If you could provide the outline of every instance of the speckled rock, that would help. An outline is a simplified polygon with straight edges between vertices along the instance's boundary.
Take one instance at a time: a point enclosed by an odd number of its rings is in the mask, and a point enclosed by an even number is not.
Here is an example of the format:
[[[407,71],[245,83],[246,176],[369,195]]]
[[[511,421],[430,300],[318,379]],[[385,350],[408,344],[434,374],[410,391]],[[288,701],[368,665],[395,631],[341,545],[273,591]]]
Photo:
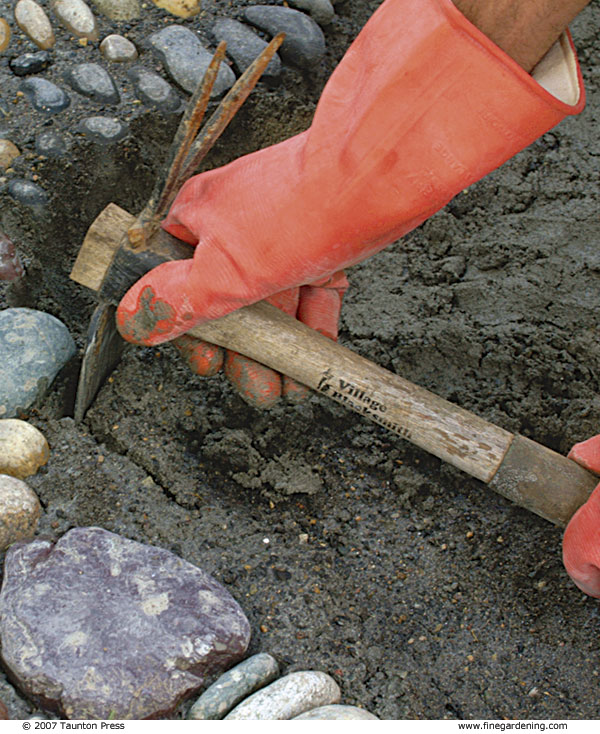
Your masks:
[[[64,155],[67,151],[67,145],[63,137],[54,130],[48,129],[40,131],[35,139],[35,149],[38,154],[50,158],[58,158]]]
[[[8,23],[4,18],[0,18],[0,52],[3,52],[8,46],[10,42],[11,36],[11,31],[10,27]]]
[[[133,20],[139,18],[140,14],[140,4],[139,0],[91,0],[96,9],[105,16],[113,20],[122,21]]]
[[[149,38],[150,46],[163,62],[166,70],[173,80],[189,93],[193,93],[201,80],[212,58],[213,54],[203,47],[197,35],[191,29],[178,25],[172,25],[152,34]],[[221,64],[213,90],[213,96],[218,96],[231,87],[235,82],[235,75],[227,65]]]
[[[178,17],[187,18],[197,14],[200,10],[201,4],[201,0],[151,0],[157,7],[161,8]]]
[[[48,197],[45,191],[40,186],[33,182],[22,178],[13,178],[8,182],[7,189],[8,193],[17,201],[26,206],[38,211],[41,214],[48,201]],[[0,411],[0,417],[2,416]]]
[[[9,167],[14,159],[20,155],[20,152],[17,146],[9,140],[5,139],[0,139],[0,169],[5,169]]]
[[[76,352],[75,344],[65,325],[50,314],[26,308],[8,308],[0,312],[0,364],[2,364],[2,379],[0,383],[0,418],[18,417],[19,413],[27,411],[35,402],[43,396],[60,370]]]
[[[214,23],[212,32],[217,43],[224,40],[227,44],[227,54],[233,61],[238,71],[243,72],[267,46],[267,42],[262,39],[248,26],[238,21],[227,18],[220,18]],[[274,82],[279,78],[281,73],[281,60],[276,53],[263,73],[261,80]]]
[[[49,458],[49,447],[46,438],[36,427],[24,421],[17,419],[0,419],[0,474],[5,474],[20,479],[24,479],[36,473],[40,467],[46,464]]]
[[[333,19],[335,12],[332,3],[328,0],[287,0],[290,7],[307,12],[319,25],[328,25]]]
[[[113,105],[118,104],[120,100],[120,96],[115,83],[111,76],[103,67],[96,63],[81,63],[75,65],[69,69],[65,76],[66,80],[75,91],[100,103]]]
[[[337,704],[332,704],[316,708],[306,712],[296,717],[295,720],[378,720],[377,716],[363,709],[353,706]]]
[[[129,130],[126,125],[116,118],[101,116],[92,116],[81,121],[76,129],[95,142],[104,145],[110,144],[124,139],[128,134]]]
[[[293,9],[284,7],[256,5],[248,7],[244,10],[244,17],[248,22],[273,36],[282,31],[286,33],[286,37],[279,50],[279,54],[285,63],[304,69],[310,69],[320,62],[324,56],[326,48],[325,40],[322,30],[314,20],[304,13]]]
[[[341,695],[339,687],[335,681],[327,674],[319,671],[298,671],[285,676],[258,691],[243,701],[226,716],[226,720],[234,719],[257,720],[285,720],[293,718],[309,710],[325,705],[339,702]]]
[[[182,103],[180,98],[170,84],[158,74],[140,67],[129,69],[128,75],[132,81],[137,95],[141,101],[148,106],[169,112],[174,112],[180,109]]]
[[[82,0],[52,0],[51,6],[54,13],[60,21],[71,33],[80,38],[86,38],[92,41],[96,41],[99,36],[98,25],[95,16],[87,4]]]
[[[20,88],[35,109],[48,114],[56,114],[70,105],[70,97],[62,89],[52,82],[42,77],[30,77],[20,83]]]
[[[9,60],[9,66],[12,72],[17,76],[27,76],[32,74],[36,74],[48,68],[52,61],[50,54],[47,50],[40,50],[36,52],[27,52]]]
[[[47,49],[53,47],[55,43],[55,38],[51,23],[43,8],[33,0],[19,0],[16,5],[14,11],[15,20],[20,29],[41,49]]]
[[[138,55],[136,47],[130,40],[119,34],[109,34],[100,44],[100,51],[107,60],[113,62],[128,62],[137,59]]]
[[[99,528],[74,528],[55,543],[45,540],[17,544],[7,552],[0,601],[0,638],[3,664],[24,692],[36,701],[44,701],[65,719],[138,719],[167,716],[184,697],[198,691],[206,677],[228,668],[244,656],[251,630],[243,611],[227,591],[209,575],[166,550],[135,542]]]
[[[41,507],[37,496],[24,481],[5,474],[0,474],[0,551],[4,551],[13,543],[31,538],[35,533],[41,513]]]
[[[279,666],[276,660],[270,655],[266,653],[260,653],[249,658],[225,673],[203,693],[191,708],[188,715],[188,719],[201,720],[214,720],[221,719],[241,701],[260,688],[274,680],[279,675]]]

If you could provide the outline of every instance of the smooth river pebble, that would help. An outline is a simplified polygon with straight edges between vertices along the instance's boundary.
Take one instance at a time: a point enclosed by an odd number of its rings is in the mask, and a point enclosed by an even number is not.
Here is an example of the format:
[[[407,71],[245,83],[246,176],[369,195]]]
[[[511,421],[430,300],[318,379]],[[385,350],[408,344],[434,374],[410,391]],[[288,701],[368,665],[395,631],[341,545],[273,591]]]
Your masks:
[[[41,513],[41,507],[37,496],[24,481],[5,474],[0,474],[0,551],[6,550],[12,543],[30,538],[34,535]]]
[[[94,41],[98,39],[99,35],[97,22],[93,13],[87,4],[82,0],[52,0],[51,7],[55,14],[64,26],[72,33],[78,37]]]
[[[33,0],[19,0],[16,5],[14,11],[15,20],[20,29],[41,49],[48,49],[54,46],[55,40],[54,34],[51,23],[44,9],[37,3]]]
[[[353,706],[337,704],[332,704],[316,708],[306,712],[294,718],[297,720],[378,720],[377,716],[363,709]]]
[[[24,421],[17,419],[0,419],[0,474],[6,474],[19,479],[23,479],[36,473],[40,467],[47,463],[49,456],[49,447],[46,438],[36,427]]]

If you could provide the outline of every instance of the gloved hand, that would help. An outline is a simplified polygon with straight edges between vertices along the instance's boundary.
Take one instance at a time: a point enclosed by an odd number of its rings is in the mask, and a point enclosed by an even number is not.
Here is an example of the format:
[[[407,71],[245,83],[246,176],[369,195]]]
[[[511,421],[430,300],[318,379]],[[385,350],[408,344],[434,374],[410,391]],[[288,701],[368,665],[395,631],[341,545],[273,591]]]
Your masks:
[[[304,133],[189,180],[180,191],[163,226],[170,233],[196,246],[193,260],[165,263],[137,282],[121,301],[117,316],[120,332],[129,341],[151,345],[175,338],[197,324],[292,287],[321,284],[335,272],[362,261],[423,222],[458,193],[512,156],[568,115],[581,111],[585,100],[576,57],[568,36],[564,34],[530,76],[467,20],[449,0],[386,0],[376,11],[335,70],[323,92],[310,128]]]
[[[600,598],[600,483],[593,492],[587,502],[575,512],[566,529],[563,539],[563,561],[568,574],[580,589],[591,596]],[[568,456],[592,472],[600,474],[600,434],[573,447]]]

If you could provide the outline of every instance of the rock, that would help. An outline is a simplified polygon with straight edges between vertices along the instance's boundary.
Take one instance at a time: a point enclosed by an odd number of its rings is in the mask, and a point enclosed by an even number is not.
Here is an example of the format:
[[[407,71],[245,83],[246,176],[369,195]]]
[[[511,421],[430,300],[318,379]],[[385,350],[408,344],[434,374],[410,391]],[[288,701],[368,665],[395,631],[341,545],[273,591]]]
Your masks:
[[[49,52],[45,50],[41,50],[36,52],[27,52],[9,60],[9,66],[12,72],[17,76],[27,76],[32,74],[36,74],[44,70],[50,65],[52,60]]]
[[[11,34],[11,30],[9,25],[4,18],[0,18],[0,53],[4,51],[8,46],[10,42]]]
[[[201,2],[200,0],[151,0],[156,6],[165,10],[172,14],[183,18],[187,18],[197,14],[200,10]]]
[[[77,130],[94,141],[101,144],[108,144],[119,141],[126,137],[129,131],[128,127],[116,118],[100,116],[94,116],[83,119],[78,126]]]
[[[65,325],[54,317],[43,312],[25,308],[8,308],[0,312],[0,364],[2,364],[2,379],[0,383],[0,418],[18,417],[19,413],[27,411],[33,404],[43,396],[60,370],[76,352],[75,344]]]
[[[249,658],[225,673],[203,693],[191,708],[187,718],[197,720],[214,720],[221,719],[236,705],[255,691],[275,679],[279,673],[279,667],[277,661],[270,655],[266,653],[260,653]]]
[[[224,719],[267,720],[285,720],[293,718],[311,709],[325,705],[339,702],[341,694],[338,684],[328,675],[319,671],[301,671],[288,674],[248,697],[228,714]]]
[[[13,160],[20,155],[20,152],[16,145],[9,140],[5,139],[0,139],[0,169],[5,169],[11,166]]]
[[[18,178],[14,178],[9,181],[7,188],[9,195],[22,204],[37,210],[41,210],[46,206],[48,199],[46,192],[38,185],[26,179]],[[1,411],[0,406],[0,417],[3,417]]]
[[[140,15],[140,5],[139,0],[92,0],[93,5],[97,8],[98,11],[112,20],[120,21],[124,21],[137,19]]]
[[[293,8],[306,12],[320,25],[328,25],[333,19],[335,12],[332,3],[328,0],[288,0],[289,5]]]
[[[354,706],[335,704],[317,707],[294,718],[297,720],[378,720],[377,716],[363,709]]]
[[[41,6],[33,0],[19,0],[16,5],[14,11],[14,16],[18,26],[40,49],[47,49],[53,47],[55,42],[55,38],[50,20]]]
[[[135,60],[138,56],[137,49],[133,43],[123,36],[116,34],[112,34],[104,38],[100,45],[100,51],[107,60],[113,62],[126,62]]]
[[[188,28],[178,25],[172,25],[152,34],[148,39],[151,47],[162,61],[168,73],[176,83],[189,93],[193,93],[204,75],[213,55],[203,47],[197,35]],[[214,87],[212,96],[220,95],[235,83],[235,75],[227,65],[221,64]]]
[[[13,543],[31,538],[34,534],[41,514],[41,507],[37,496],[27,485],[24,481],[4,474],[0,474],[0,551],[4,551]]]
[[[181,106],[181,100],[171,85],[159,75],[151,71],[141,68],[133,68],[127,73],[132,81],[137,95],[145,105],[170,112],[176,112]]]
[[[56,542],[38,539],[13,546],[7,553],[0,602],[0,634],[3,665],[27,696],[56,711],[62,718],[87,720],[165,718],[187,696],[199,690],[206,676],[225,670],[240,660],[249,643],[250,626],[240,607],[226,590],[208,574],[164,549],[141,544],[98,528],[74,528]]]
[[[286,33],[286,37],[279,50],[279,54],[285,63],[304,69],[310,69],[320,62],[324,56],[326,47],[324,35],[318,24],[311,18],[302,12],[285,7],[257,5],[248,7],[244,11],[244,17],[248,22],[273,36],[282,31]]]
[[[86,38],[91,41],[96,41],[99,36],[97,21],[93,13],[87,4],[82,0],[52,0],[51,6],[53,11],[62,24],[72,33],[79,38]]]
[[[70,103],[70,98],[62,89],[52,82],[41,77],[31,77],[20,83],[20,88],[35,109],[48,114],[55,114],[65,109]]]
[[[36,473],[40,467],[46,464],[49,458],[49,448],[48,443],[43,434],[32,425],[24,421],[16,419],[0,419],[0,474],[5,474],[19,479],[23,479]]]
[[[54,130],[50,129],[48,130],[43,130],[36,136],[35,143],[35,148],[38,154],[50,158],[58,158],[65,154],[67,150],[67,146],[63,137]]]
[[[246,25],[233,19],[223,18],[217,20],[213,26],[212,33],[217,42],[224,40],[227,44],[227,53],[233,61],[239,72],[243,72],[256,58],[268,44]],[[281,60],[276,53],[262,74],[261,81],[276,81],[281,75]]]
[[[120,96],[115,83],[110,74],[101,65],[94,63],[81,63],[72,67],[65,76],[67,81],[75,91],[96,101],[105,104],[118,104],[120,101]]]

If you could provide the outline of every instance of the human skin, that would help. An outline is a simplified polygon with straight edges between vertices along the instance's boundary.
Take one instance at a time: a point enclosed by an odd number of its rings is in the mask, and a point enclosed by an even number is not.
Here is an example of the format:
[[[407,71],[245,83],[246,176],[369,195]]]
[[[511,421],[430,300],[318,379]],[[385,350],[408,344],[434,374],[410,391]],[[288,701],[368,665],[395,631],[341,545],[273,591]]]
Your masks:
[[[516,61],[521,67],[530,72],[580,11],[589,4],[590,0],[490,0],[486,2],[481,0],[452,0],[462,14]]]

